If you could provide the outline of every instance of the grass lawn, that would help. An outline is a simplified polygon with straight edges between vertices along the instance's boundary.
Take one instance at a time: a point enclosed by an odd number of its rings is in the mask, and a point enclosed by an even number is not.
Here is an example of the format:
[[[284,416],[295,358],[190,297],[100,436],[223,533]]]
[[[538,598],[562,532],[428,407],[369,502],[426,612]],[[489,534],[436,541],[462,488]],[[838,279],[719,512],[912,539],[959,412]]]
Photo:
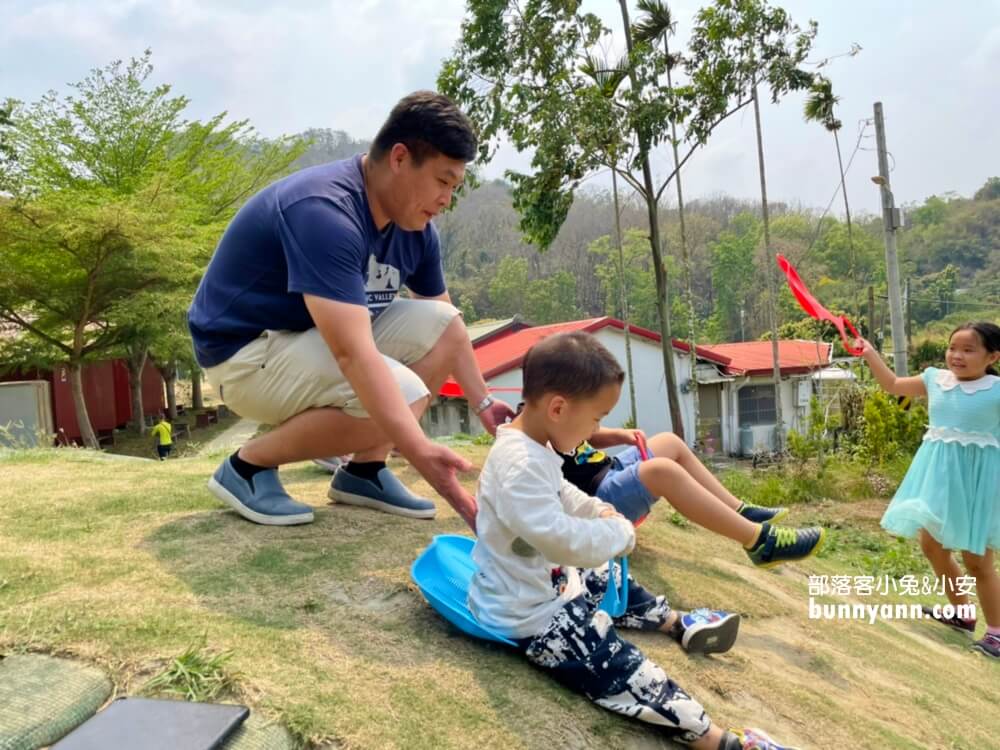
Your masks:
[[[418,521],[327,503],[328,476],[309,463],[281,470],[290,493],[317,508],[315,523],[300,527],[262,527],[244,521],[211,498],[204,484],[223,454],[159,462],[122,461],[78,449],[0,453],[0,655],[25,651],[70,655],[105,667],[122,693],[134,694],[187,650],[208,659],[218,697],[236,699],[285,724],[305,745],[335,748],[670,748],[651,730],[605,712],[550,681],[515,655],[456,634],[429,608],[409,580],[409,565],[436,533],[463,533],[464,525],[442,501],[437,521]],[[642,529],[631,564],[638,579],[680,607],[709,606],[739,611],[745,617],[736,649],[718,657],[688,657],[664,635],[634,633],[631,637],[703,704],[718,724],[762,727],[787,742],[810,748],[996,748],[1000,725],[995,698],[1000,666],[967,650],[967,639],[929,622],[808,620],[808,575],[863,574],[889,565],[922,575],[912,546],[898,545],[877,529],[885,499],[870,497],[851,502],[820,500],[793,506],[792,522],[822,522],[833,527],[829,547],[816,559],[767,571],[754,568],[738,547],[683,521],[660,503]],[[430,489],[405,463],[394,463],[404,481],[420,493]],[[469,444],[460,450],[480,465],[488,448]]]

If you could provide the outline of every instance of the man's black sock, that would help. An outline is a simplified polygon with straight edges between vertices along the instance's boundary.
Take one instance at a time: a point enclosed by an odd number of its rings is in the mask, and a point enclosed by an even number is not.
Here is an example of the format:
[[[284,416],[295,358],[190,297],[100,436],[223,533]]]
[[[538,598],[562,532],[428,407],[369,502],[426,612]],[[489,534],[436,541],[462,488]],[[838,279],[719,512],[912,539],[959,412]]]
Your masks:
[[[352,461],[342,468],[352,475],[373,482],[381,489],[382,487],[378,479],[378,472],[387,467],[385,461],[378,461],[362,462]]]
[[[247,462],[240,458],[237,450],[229,459],[231,465],[238,475],[248,482],[253,488],[253,478],[255,474],[273,467],[260,466]]]

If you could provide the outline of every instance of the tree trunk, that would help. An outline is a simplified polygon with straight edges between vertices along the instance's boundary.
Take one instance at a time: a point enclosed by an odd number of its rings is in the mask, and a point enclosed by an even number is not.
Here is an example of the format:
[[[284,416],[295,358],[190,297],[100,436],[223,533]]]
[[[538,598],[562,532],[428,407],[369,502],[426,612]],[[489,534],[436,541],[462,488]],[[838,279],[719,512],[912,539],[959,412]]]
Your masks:
[[[665,383],[668,401],[668,411],[673,432],[683,440],[685,435],[676,385],[676,379],[673,366],[672,341],[670,327],[667,272],[663,263],[658,220],[657,202],[648,155],[648,144],[643,136],[637,133],[640,138],[639,146],[642,157],[642,165],[644,192],[650,233],[649,237],[654,263],[654,268],[657,291],[657,309],[660,329]],[[627,51],[631,55],[633,47],[629,19],[627,0],[620,0]],[[634,71],[629,70],[632,86],[636,85]]]
[[[697,381],[696,326],[696,318],[692,282],[693,272],[687,242],[684,201],[683,197],[679,155],[677,143],[676,123],[671,121],[671,137],[673,156],[676,173],[674,178],[676,182],[678,205],[678,211],[682,259],[685,273],[687,301],[689,308],[690,364],[689,382],[693,408],[693,441],[696,447],[699,439],[699,394]],[[668,41],[666,32],[664,38],[664,50],[667,63],[667,76],[668,88],[672,89],[672,80]]]
[[[147,350],[143,345],[136,348],[129,348],[127,360],[129,375],[129,383],[132,406],[132,427],[141,435],[145,434],[146,430],[144,415],[142,393],[142,375],[147,357]]]
[[[70,384],[76,416],[80,430],[83,445],[88,448],[99,450],[100,446],[90,420],[84,396],[82,380],[82,365],[79,361],[69,363]]]
[[[753,97],[761,190],[763,227],[764,235],[764,271],[768,288],[768,312],[771,331],[776,422],[775,435],[775,450],[780,452],[784,444],[784,428],[781,404],[779,343],[777,328],[777,286],[775,276],[776,271],[771,252],[769,225],[769,213],[766,189],[766,179],[759,102],[756,83],[753,88]]]
[[[619,258],[620,282],[620,302],[623,318],[628,378],[631,415],[631,423],[633,427],[638,428],[633,362],[631,347],[628,300],[620,217],[619,199],[616,170],[612,168],[612,177],[615,220],[616,240]]]
[[[852,224],[845,179],[845,174],[839,142],[839,138],[837,130],[832,130],[834,135],[841,181],[841,190],[844,201],[846,222],[849,239],[849,275],[853,284],[857,286],[856,259],[853,237]],[[863,317],[864,313],[862,302],[858,309],[859,317]]]
[[[849,237],[850,259],[852,278],[855,271],[855,261],[853,241],[852,223],[845,181],[845,175],[838,135],[837,131],[833,130],[835,141],[841,180],[841,190],[844,200],[846,221]]]
[[[172,421],[177,419],[176,382],[177,378],[177,369],[175,360],[171,360],[166,367],[158,368],[164,381],[166,392],[167,408],[169,419]]]
[[[202,373],[200,368],[197,364],[193,364],[191,372],[192,394],[192,409],[199,410],[204,408],[202,389]]]

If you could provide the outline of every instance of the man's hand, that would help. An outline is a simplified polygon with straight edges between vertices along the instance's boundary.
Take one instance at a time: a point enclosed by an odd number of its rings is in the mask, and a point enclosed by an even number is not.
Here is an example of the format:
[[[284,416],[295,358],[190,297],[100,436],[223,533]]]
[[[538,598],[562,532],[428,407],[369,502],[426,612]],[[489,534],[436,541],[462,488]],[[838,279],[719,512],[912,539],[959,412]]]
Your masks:
[[[516,414],[510,406],[501,400],[495,400],[491,404],[478,415],[481,422],[490,435],[495,436],[498,426],[504,424],[506,421],[515,419]]]
[[[618,517],[623,519],[628,520],[624,515],[612,509],[604,509],[599,514],[599,518],[609,518]]]
[[[461,484],[456,475],[456,471],[469,471],[472,467],[471,463],[446,447],[428,440],[415,454],[405,456],[411,464],[435,490],[447,501],[469,526],[474,532],[477,507],[475,499]]]

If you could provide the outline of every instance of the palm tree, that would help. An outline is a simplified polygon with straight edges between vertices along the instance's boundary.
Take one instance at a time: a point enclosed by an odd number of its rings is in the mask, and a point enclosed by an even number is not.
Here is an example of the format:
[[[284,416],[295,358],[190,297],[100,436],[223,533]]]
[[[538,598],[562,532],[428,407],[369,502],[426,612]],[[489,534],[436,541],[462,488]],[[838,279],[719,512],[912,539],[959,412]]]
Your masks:
[[[768,290],[767,299],[768,314],[771,332],[772,364],[776,421],[774,450],[779,453],[783,450],[785,439],[781,397],[779,347],[777,315],[777,284],[775,279],[777,268],[773,258],[770,235],[769,210],[766,185],[766,173],[763,147],[762,128],[757,83],[755,79],[752,88],[752,97],[754,109],[757,149],[761,191],[762,217],[764,248],[764,271]]]
[[[853,280],[855,274],[855,263],[851,217],[845,181],[845,175],[838,133],[843,124],[835,115],[834,108],[840,99],[832,93],[832,81],[822,76],[816,76],[815,80],[804,107],[804,117],[807,122],[819,122],[834,136],[840,173],[841,187],[845,208],[846,222],[848,231],[850,254],[850,272]]]

